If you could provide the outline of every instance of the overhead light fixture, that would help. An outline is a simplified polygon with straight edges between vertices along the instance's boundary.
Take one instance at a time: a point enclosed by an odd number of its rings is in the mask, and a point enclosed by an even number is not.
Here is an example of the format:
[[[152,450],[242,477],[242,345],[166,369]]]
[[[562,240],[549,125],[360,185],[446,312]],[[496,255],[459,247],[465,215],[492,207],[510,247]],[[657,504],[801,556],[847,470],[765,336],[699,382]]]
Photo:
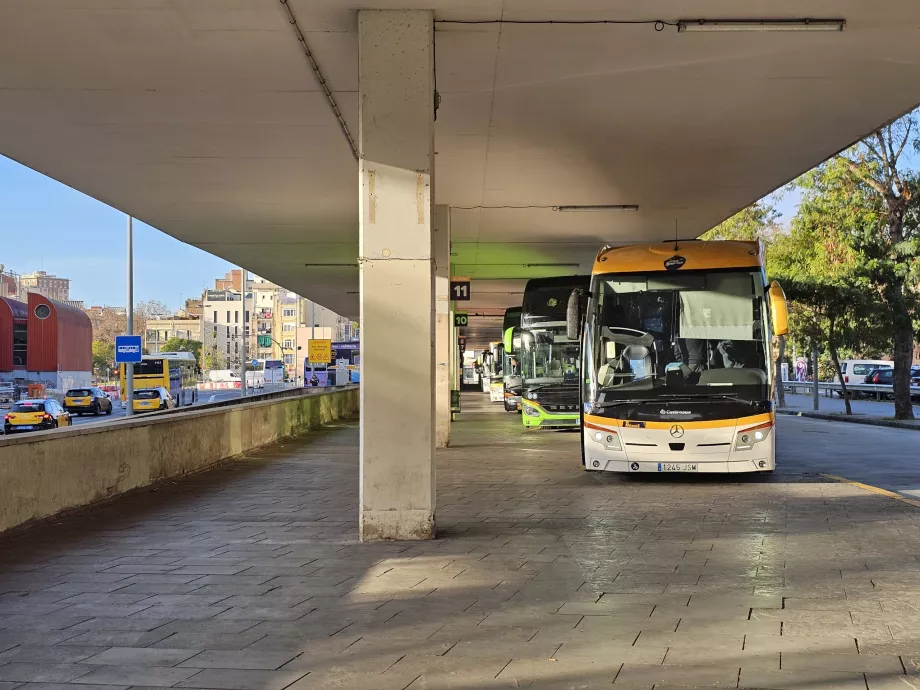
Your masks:
[[[578,267],[581,265],[578,263],[526,263],[522,265],[526,268],[554,267]]]
[[[307,263],[303,265],[308,268],[317,267],[357,267],[357,264],[353,263]]]
[[[760,32],[783,31],[827,31],[838,32],[843,31],[846,25],[846,21],[842,19],[790,19],[768,20],[680,20],[677,24],[679,33],[694,32]]]
[[[588,212],[611,211],[630,211],[635,212],[639,209],[638,205],[633,205],[571,205],[557,206],[553,207],[553,211],[564,212]]]

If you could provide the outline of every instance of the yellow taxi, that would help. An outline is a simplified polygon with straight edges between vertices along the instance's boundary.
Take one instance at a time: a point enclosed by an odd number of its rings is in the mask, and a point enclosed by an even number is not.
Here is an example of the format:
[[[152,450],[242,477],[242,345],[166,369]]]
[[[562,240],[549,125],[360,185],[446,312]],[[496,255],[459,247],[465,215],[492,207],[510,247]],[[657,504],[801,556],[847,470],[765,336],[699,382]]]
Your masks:
[[[175,407],[175,402],[167,390],[162,387],[139,389],[134,391],[133,410],[136,412],[144,412],[171,409]]]
[[[97,416],[101,414],[111,415],[112,411],[112,403],[105,393],[96,387],[69,389],[64,397],[64,406],[65,410],[81,416],[85,413],[93,414]]]
[[[30,399],[14,402],[9,412],[4,415],[4,433],[8,433],[45,430],[71,425],[72,423],[70,415],[55,399]]]

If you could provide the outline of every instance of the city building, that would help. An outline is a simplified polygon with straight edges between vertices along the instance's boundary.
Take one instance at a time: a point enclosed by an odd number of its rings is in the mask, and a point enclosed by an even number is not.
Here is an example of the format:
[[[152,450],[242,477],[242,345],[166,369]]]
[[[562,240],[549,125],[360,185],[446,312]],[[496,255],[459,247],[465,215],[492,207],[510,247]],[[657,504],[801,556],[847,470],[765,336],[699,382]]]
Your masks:
[[[244,325],[251,315],[252,299],[251,293],[247,296],[245,313],[243,307],[243,303],[240,293],[229,290],[209,290],[204,294],[202,307],[201,332],[203,369],[239,368],[241,363],[242,337],[250,335],[250,329]],[[248,357],[253,356],[247,352]]]
[[[149,354],[156,354],[165,350],[164,346],[169,339],[177,338],[202,342],[202,329],[204,325],[200,318],[178,316],[159,319],[148,319],[146,323],[145,338],[145,348]]]
[[[32,272],[19,277],[19,293],[21,298],[28,293],[36,293],[59,302],[67,302],[70,298],[70,280],[66,278],[61,278],[43,271]]]
[[[242,291],[242,270],[238,269],[234,269],[226,273],[225,277],[220,279],[215,279],[215,291],[225,291],[230,290],[238,292]]]
[[[0,263],[0,298],[7,298],[18,299],[19,293],[19,282],[20,276],[13,272],[5,270],[5,266]]]

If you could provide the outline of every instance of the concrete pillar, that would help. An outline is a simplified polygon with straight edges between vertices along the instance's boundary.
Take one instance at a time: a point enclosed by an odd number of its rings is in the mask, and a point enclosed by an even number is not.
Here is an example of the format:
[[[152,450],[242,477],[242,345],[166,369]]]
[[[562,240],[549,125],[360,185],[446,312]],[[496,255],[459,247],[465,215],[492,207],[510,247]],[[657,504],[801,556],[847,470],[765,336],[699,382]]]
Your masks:
[[[434,537],[435,485],[435,431],[434,284],[432,248],[432,174],[434,158],[433,18],[430,11],[363,11],[359,11],[359,127],[360,227],[359,244],[362,365],[360,451],[360,538],[365,541],[388,539],[429,539]]]
[[[451,357],[450,350],[453,318],[449,291],[450,275],[450,211],[447,205],[435,205],[433,244],[435,264],[435,299],[436,317],[435,325],[436,337],[436,446],[440,448],[450,446],[450,424],[451,420],[450,403],[451,377],[450,367]]]

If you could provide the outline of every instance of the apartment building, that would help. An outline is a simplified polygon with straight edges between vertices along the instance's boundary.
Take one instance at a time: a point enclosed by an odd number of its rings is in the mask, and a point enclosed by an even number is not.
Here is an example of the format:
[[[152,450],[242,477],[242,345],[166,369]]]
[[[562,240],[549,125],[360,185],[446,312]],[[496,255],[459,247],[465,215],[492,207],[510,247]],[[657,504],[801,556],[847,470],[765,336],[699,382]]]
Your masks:
[[[145,338],[145,348],[149,354],[156,354],[167,349],[163,347],[170,338],[177,338],[204,342],[202,338],[202,329],[212,325],[209,321],[206,325],[201,319],[179,316],[159,319],[148,319],[146,323]]]

